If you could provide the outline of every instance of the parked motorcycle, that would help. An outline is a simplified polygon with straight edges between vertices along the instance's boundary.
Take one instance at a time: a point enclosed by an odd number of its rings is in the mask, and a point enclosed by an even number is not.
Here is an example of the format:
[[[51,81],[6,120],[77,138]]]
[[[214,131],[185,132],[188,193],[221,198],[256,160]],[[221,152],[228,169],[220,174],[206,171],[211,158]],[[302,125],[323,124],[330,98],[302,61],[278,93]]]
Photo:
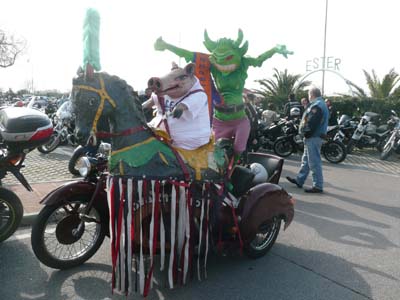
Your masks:
[[[41,144],[45,143],[50,137],[52,133],[52,124],[45,114],[33,109],[20,107],[17,108],[11,107],[0,110],[0,242],[4,241],[16,231],[23,217],[23,207],[20,198],[12,191],[2,185],[1,181],[8,173],[12,173],[18,180],[28,191],[32,191],[31,187],[24,176],[19,170],[24,167],[24,161],[27,154]]]
[[[378,126],[376,124],[379,118],[379,114],[372,112],[365,112],[361,118],[358,125],[351,138],[347,145],[347,153],[349,154],[353,153],[354,147],[361,149],[366,148],[376,148],[379,152],[383,152],[382,151],[386,137],[388,136],[391,130],[386,124]]]
[[[50,140],[45,144],[37,148],[39,152],[46,154],[51,152],[55,150],[59,146],[67,143],[76,147],[77,143],[74,133],[75,127],[74,120],[74,116],[71,110],[70,105],[70,101],[67,101],[60,106],[54,116],[53,119],[54,130]]]
[[[258,128],[254,131],[254,135],[249,139],[247,149],[250,152],[255,152],[261,150],[259,149],[272,150],[273,146],[277,138],[283,135],[283,131],[282,130],[286,122],[283,118],[282,120],[275,122],[268,127],[263,121],[259,121]]]
[[[109,236],[109,214],[106,189],[107,169],[107,156],[100,152],[94,157],[89,156],[81,158],[79,170],[84,179],[63,185],[48,194],[41,202],[45,206],[39,214],[32,228],[31,242],[34,253],[39,260],[47,266],[58,269],[66,269],[82,264],[94,255],[103,242],[105,236]],[[269,222],[262,225],[252,241],[244,249],[246,254],[250,257],[256,258],[265,255],[275,242],[280,230],[281,218],[276,217]],[[268,172],[268,182],[278,183],[282,171],[283,159],[270,155],[258,153],[249,153],[248,158],[249,162],[260,163]],[[225,217],[231,213],[231,206],[223,202],[217,202],[210,212],[210,216],[222,215],[220,226],[224,231],[220,233],[219,239],[233,239],[237,244],[236,231],[230,231],[235,226],[233,218]],[[232,180],[237,181],[234,187],[242,186],[242,191],[247,189],[244,182],[251,183],[248,179],[255,177],[250,168],[240,167],[238,173],[232,173]],[[240,200],[231,195],[233,201],[239,201],[238,205],[235,209],[236,215],[240,216],[246,199]],[[202,200],[194,195],[195,209],[199,209],[198,203],[201,207]],[[211,191],[218,193],[219,188],[216,184]],[[210,247],[217,251],[217,246],[210,242]],[[231,192],[234,194],[242,192],[236,188]],[[277,184],[270,187],[278,188]],[[211,219],[209,226],[213,226]],[[215,228],[214,232],[219,232]]]
[[[337,140],[341,142],[346,146],[351,139],[355,130],[358,126],[359,120],[353,117],[344,114],[339,118],[338,125],[333,126],[336,130],[335,134],[333,138],[335,140]]]
[[[386,160],[393,152],[400,154],[400,119],[397,114],[393,109],[391,112],[391,116],[388,122],[393,128],[390,134],[385,140],[384,143],[383,149],[380,157],[382,160]]]
[[[283,130],[284,132],[284,136],[278,138],[275,142],[273,146],[274,153],[282,157],[288,157],[293,153],[299,151],[303,152],[304,146],[303,137],[299,133],[299,120],[291,120],[286,122],[285,128]],[[321,149],[321,152],[325,158],[327,160],[332,163],[339,163],[345,160],[347,154],[344,144],[337,140],[333,140],[334,132],[338,129],[332,126],[327,133],[327,139],[324,139]]]

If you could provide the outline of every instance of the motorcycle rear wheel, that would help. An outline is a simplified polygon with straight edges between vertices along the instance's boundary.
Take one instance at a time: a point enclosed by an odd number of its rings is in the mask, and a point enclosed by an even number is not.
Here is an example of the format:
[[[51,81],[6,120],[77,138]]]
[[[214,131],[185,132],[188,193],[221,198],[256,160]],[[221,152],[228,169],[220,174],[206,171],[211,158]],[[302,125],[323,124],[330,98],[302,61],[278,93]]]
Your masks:
[[[89,199],[81,198],[83,199],[75,199],[70,202],[65,202],[50,206],[45,206],[39,214],[32,228],[31,242],[33,251],[37,258],[44,264],[49,267],[57,269],[68,269],[82,264],[93,256],[97,252],[103,241],[107,230],[105,227],[106,221],[101,219],[101,215],[93,206],[90,212],[90,216],[95,218],[97,222],[84,222],[83,232],[76,234],[77,227],[81,221],[79,215],[85,208]]]
[[[322,148],[322,152],[326,160],[327,160],[332,163],[339,163],[345,160],[347,153],[345,146],[341,142],[337,141],[328,141]]]
[[[291,155],[294,151],[294,147],[291,141],[283,139],[275,142],[273,146],[273,150],[275,154],[281,157],[287,157]]]
[[[280,230],[281,223],[281,219],[275,219],[270,222],[266,222],[261,225],[255,237],[248,245],[244,247],[244,251],[246,255],[250,258],[256,259],[263,256],[271,249],[275,242],[279,234]]]
[[[47,143],[42,145],[38,147],[37,148],[38,151],[44,154],[47,154],[53,151],[59,146],[60,142],[60,138],[58,134],[53,134],[50,139]]]
[[[4,188],[0,188],[0,242],[2,242],[8,238],[16,231],[20,224],[23,216],[23,207],[21,202],[18,196],[13,192]]]

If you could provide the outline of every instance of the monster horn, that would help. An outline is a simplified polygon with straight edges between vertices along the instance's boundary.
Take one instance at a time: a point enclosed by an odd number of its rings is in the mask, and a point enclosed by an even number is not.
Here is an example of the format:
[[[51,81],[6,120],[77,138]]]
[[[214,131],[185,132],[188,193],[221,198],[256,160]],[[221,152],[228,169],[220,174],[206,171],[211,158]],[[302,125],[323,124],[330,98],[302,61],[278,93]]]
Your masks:
[[[244,56],[248,50],[248,42],[247,40],[239,50],[241,54],[241,56]]]
[[[238,32],[238,37],[236,41],[235,40],[234,44],[236,47],[240,47],[241,42],[242,44],[243,38],[243,33],[241,29],[239,29]]]
[[[205,30],[204,33],[204,41],[203,43],[209,52],[213,52],[217,45],[217,43],[211,40],[208,35],[207,30]]]
[[[86,12],[83,28],[83,44],[84,48],[83,55],[83,68],[85,71],[85,78],[89,79],[93,78],[94,74],[94,70],[99,71],[101,68],[100,64],[99,47],[99,40],[100,20],[100,16],[97,10],[89,8]]]

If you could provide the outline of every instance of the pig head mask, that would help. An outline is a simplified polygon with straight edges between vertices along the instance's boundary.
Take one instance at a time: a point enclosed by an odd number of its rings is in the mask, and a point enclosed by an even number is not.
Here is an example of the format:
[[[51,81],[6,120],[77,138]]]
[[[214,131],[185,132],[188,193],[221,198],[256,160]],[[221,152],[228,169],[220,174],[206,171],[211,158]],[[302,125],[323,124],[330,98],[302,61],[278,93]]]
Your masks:
[[[193,86],[196,82],[196,79],[194,75],[195,65],[196,64],[190,63],[183,68],[178,67],[176,63],[173,63],[171,71],[163,77],[153,77],[149,79],[148,83],[148,87],[152,89],[157,95],[162,96],[166,95],[174,99],[180,98],[186,94]]]

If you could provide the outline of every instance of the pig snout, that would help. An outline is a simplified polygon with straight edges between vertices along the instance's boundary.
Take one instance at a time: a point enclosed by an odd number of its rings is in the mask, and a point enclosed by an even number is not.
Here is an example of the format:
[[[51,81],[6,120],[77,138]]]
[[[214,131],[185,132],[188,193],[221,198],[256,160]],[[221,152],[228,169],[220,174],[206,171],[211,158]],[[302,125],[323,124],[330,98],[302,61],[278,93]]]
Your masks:
[[[162,82],[160,78],[156,77],[153,77],[149,79],[148,84],[148,88],[149,88],[153,91],[157,93],[162,91]]]

